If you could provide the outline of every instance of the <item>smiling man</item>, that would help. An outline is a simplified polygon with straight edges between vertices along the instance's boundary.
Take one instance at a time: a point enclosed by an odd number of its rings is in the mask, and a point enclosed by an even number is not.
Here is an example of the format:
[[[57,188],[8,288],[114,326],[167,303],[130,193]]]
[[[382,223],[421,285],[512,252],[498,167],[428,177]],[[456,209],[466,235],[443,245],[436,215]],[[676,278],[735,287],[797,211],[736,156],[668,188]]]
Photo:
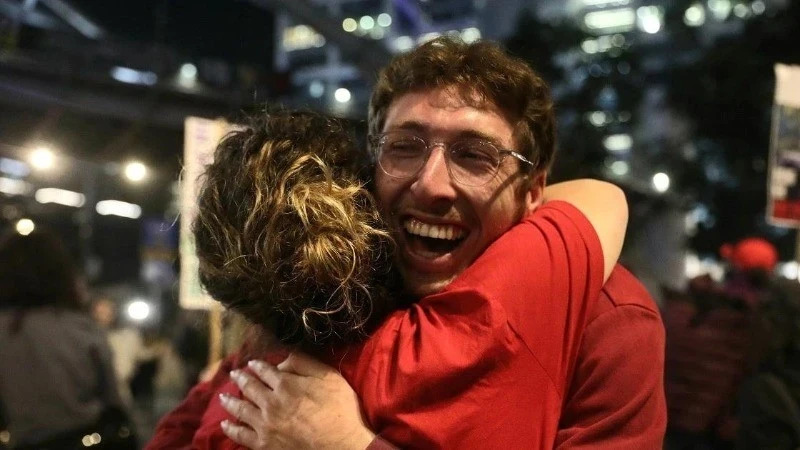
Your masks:
[[[363,344],[322,358],[343,373],[298,355],[276,367],[262,363],[250,367],[262,380],[236,370],[237,388],[224,391],[248,398],[252,403],[223,395],[223,406],[239,423],[224,421],[223,430],[232,440],[252,448],[280,448],[279,442],[294,448],[361,448],[381,442],[364,424],[345,379],[360,396],[364,417],[379,435],[400,445],[425,448],[582,448],[659,449],[667,421],[663,390],[663,330],[656,307],[640,284],[616,262],[624,235],[627,210],[619,190],[599,181],[545,187],[546,174],[555,151],[555,117],[547,85],[525,64],[489,43],[467,44],[442,37],[394,59],[380,75],[369,108],[370,150],[375,167],[373,192],[398,245],[395,262],[413,304],[388,316]],[[204,395],[217,389],[209,385],[194,392]]]
[[[379,156],[375,179],[375,195],[396,235],[399,251],[397,262],[408,290],[418,298],[441,291],[473,262],[499,236],[521,220],[526,211],[532,211],[541,199],[543,176],[534,172],[528,180],[523,175],[535,165],[518,152],[505,149],[516,148],[512,126],[496,106],[489,104],[477,108],[467,103],[451,87],[439,87],[428,91],[407,93],[393,101],[387,111],[382,133],[372,135],[372,140]],[[501,160],[501,165],[487,164],[490,160]],[[531,186],[520,197],[520,191],[526,188],[516,184]]]

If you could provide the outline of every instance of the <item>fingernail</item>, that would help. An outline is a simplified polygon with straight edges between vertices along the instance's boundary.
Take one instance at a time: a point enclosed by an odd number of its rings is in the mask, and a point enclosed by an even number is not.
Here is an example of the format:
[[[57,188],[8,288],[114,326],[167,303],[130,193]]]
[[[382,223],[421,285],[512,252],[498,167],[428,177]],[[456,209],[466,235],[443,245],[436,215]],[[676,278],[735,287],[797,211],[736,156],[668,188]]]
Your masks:
[[[230,396],[228,394],[224,393],[220,393],[219,396],[220,402],[226,405],[229,404],[230,400]]]
[[[241,372],[238,370],[234,370],[230,371],[230,373],[231,378],[232,378],[236,381],[237,381],[241,379]]]
[[[226,420],[221,421],[220,426],[221,424],[221,427],[226,429],[230,427],[231,424],[230,424],[229,420],[225,419]]]
[[[264,362],[257,360],[252,360],[248,362],[248,366],[253,369],[257,371],[262,371],[266,368]]]

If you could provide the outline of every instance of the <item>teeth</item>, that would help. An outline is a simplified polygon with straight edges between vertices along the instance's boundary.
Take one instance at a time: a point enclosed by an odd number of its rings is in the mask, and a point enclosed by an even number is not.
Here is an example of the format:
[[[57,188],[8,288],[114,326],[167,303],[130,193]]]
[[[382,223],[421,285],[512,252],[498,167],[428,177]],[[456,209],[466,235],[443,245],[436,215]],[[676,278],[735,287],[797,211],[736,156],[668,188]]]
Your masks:
[[[465,233],[463,229],[450,225],[441,225],[427,224],[415,219],[407,219],[404,224],[405,229],[411,234],[419,236],[439,239],[454,240],[462,238]]]

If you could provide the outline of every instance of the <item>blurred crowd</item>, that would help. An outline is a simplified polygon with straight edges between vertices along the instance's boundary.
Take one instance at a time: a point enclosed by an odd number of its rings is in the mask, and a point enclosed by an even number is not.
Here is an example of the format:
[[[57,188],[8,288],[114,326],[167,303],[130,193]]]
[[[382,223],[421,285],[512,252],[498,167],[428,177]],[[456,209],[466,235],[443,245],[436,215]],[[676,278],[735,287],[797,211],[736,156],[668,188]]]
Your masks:
[[[184,311],[170,330],[137,327],[120,314],[121,300],[101,292],[93,292],[88,289],[62,241],[54,233],[38,228],[27,236],[9,230],[0,236],[0,383],[0,448],[29,449],[105,448],[122,450],[139,448],[148,438],[158,419],[181,400],[207,363],[207,336],[205,319]]]
[[[728,267],[723,280],[717,281],[707,274],[691,279],[684,291],[665,291],[663,313],[667,337],[665,369],[665,386],[669,415],[669,425],[666,449],[671,450],[720,449],[794,449],[800,444],[800,286],[797,281],[774,276],[778,252],[768,241],[757,238],[746,238],[734,244],[723,246],[720,252]]]

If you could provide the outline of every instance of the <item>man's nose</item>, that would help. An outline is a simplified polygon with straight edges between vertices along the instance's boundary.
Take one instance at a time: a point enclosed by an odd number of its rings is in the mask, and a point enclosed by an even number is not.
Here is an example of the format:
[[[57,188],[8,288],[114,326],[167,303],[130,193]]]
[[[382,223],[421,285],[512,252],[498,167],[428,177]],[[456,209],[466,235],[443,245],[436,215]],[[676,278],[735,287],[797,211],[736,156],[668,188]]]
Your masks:
[[[448,169],[446,157],[446,149],[444,145],[437,144],[432,147],[428,158],[416,176],[411,186],[411,191],[421,200],[429,202],[444,201],[451,201],[455,199],[456,191]]]

